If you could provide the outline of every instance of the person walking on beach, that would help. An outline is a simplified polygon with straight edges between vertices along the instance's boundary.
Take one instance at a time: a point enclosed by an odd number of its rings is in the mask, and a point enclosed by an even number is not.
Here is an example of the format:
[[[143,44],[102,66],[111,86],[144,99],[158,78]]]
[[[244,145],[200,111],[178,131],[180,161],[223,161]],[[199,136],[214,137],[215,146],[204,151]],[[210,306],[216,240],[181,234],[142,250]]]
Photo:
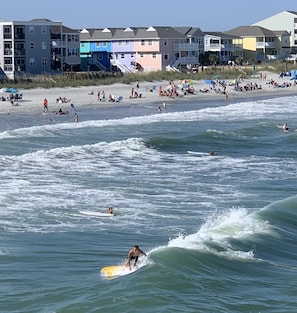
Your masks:
[[[44,110],[45,112],[45,110],[48,111],[48,102],[47,98],[44,98],[43,102]]]

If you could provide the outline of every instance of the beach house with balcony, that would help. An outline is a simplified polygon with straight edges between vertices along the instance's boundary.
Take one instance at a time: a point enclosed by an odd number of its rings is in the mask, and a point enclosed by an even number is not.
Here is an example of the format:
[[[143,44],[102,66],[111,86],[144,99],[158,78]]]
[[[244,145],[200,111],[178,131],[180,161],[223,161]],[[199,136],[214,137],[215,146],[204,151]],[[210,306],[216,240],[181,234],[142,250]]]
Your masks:
[[[69,66],[79,66],[80,62],[79,49],[79,33],[64,27],[61,22],[55,22],[45,19],[36,19],[29,21],[0,21],[0,48],[0,68],[5,78],[13,79],[17,77],[26,77],[39,74],[61,72],[63,71],[63,65],[69,64]]]
[[[174,57],[174,61],[170,65],[168,69],[178,69],[180,70],[185,69],[189,69],[198,67],[200,63],[199,56],[204,53],[204,35],[200,28],[190,27],[177,27],[174,29],[181,33],[182,37],[179,41],[174,44],[173,49]]]
[[[297,58],[297,11],[284,11],[279,13],[253,24],[252,26],[259,26],[280,33],[284,33],[281,46],[282,48],[281,55],[282,58],[285,53],[285,58],[294,53],[296,60]]]
[[[100,70],[107,71],[111,70],[111,64],[110,60],[112,57],[112,41],[113,35],[116,29],[112,28],[103,28],[101,29],[84,29],[80,31],[80,46],[81,68],[82,71],[98,71]]]
[[[227,64],[232,61],[239,57],[243,57],[243,45],[242,38],[239,36],[227,34],[223,32],[204,32],[204,44],[203,46],[205,54],[215,54],[217,57],[217,64]]]
[[[244,51],[244,55],[243,57],[245,61],[254,60],[260,62],[260,61],[273,60],[279,58],[280,53],[280,49],[281,43],[279,38],[276,33],[268,29],[258,26],[241,26],[225,32],[224,33],[229,35],[241,37]]]

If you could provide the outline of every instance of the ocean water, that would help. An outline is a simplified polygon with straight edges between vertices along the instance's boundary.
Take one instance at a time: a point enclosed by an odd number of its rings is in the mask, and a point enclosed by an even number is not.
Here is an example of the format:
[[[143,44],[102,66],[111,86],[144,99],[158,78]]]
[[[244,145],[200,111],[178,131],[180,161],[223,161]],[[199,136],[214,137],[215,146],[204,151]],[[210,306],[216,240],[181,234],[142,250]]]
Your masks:
[[[169,313],[224,312],[275,313],[296,312],[297,302],[297,131],[297,96],[278,98],[237,100],[229,103],[194,101],[167,103],[166,111],[157,112],[157,104],[135,105],[113,108],[78,109],[79,123],[73,122],[73,112],[68,116],[57,116],[53,114],[0,114],[0,274],[0,312],[28,313],[163,312]],[[123,263],[130,248],[136,244],[149,255],[140,260],[141,267],[131,274],[110,279],[101,277],[100,268]],[[114,209],[115,217],[100,217],[95,213],[106,212],[111,205]],[[291,130],[286,133],[276,126],[287,122]],[[209,156],[210,151],[215,151],[217,155]]]

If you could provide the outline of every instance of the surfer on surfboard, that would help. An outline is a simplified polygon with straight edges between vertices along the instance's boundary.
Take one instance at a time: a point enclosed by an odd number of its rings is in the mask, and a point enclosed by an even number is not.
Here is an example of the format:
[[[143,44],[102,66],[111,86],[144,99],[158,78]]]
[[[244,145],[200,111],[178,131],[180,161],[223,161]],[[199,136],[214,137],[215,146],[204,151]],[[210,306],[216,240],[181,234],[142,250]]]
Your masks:
[[[126,262],[125,261],[125,266],[129,266],[130,271],[131,269],[131,264],[130,264],[133,259],[134,261],[134,266],[137,266],[137,262],[140,255],[142,255],[147,256],[145,252],[144,252],[139,248],[140,247],[136,245],[134,246],[133,246],[131,250],[130,250],[128,254],[128,258]]]

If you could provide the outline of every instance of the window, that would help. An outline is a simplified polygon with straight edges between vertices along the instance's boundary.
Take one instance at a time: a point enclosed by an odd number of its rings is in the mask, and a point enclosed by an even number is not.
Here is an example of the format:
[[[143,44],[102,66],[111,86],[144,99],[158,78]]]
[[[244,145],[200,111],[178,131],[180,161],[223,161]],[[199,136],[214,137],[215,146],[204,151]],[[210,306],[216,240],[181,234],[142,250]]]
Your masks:
[[[46,34],[47,32],[46,26],[42,26],[41,28],[41,32],[42,34]]]
[[[156,59],[155,58],[157,57],[156,53],[152,53],[152,58]]]
[[[148,45],[150,46],[154,45],[153,44],[152,40],[148,40]]]
[[[42,58],[42,66],[47,66],[47,58],[43,57],[45,58]]]
[[[143,53],[139,53],[139,55],[142,59],[144,56],[144,54]]]
[[[42,50],[47,50],[47,42],[42,42]]]
[[[166,45],[168,44],[166,40],[164,42],[164,46],[168,46]]]
[[[141,40],[141,46],[144,46],[145,44],[145,40]]]
[[[67,36],[68,38],[68,42],[77,42],[78,40],[77,36],[78,38],[78,36],[74,34],[69,35]]]
[[[35,34],[35,30],[34,26],[29,26],[29,34]]]
[[[102,47],[106,48],[107,46],[107,42],[103,42],[102,45]]]
[[[123,52],[121,55],[122,60],[123,59],[125,58],[125,54]]]
[[[169,58],[168,54],[164,54],[164,60],[168,60]]]
[[[118,42],[118,46],[122,46],[123,42],[121,40]]]
[[[24,65],[25,64],[25,60],[23,59],[15,59],[15,60],[16,65],[20,66],[18,65]]]
[[[34,42],[30,42],[29,47],[32,51],[33,50],[35,49],[35,43]]]
[[[24,28],[22,27],[16,27],[15,29],[15,33],[14,35],[16,39],[22,39],[26,38],[24,36]]]
[[[11,32],[11,27],[7,26],[2,27],[4,28],[4,33],[6,34],[10,34]]]
[[[98,49],[100,46],[100,42],[96,42],[95,45]]]
[[[35,58],[30,58],[29,61],[30,66],[34,67],[35,65]]]
[[[76,48],[69,48],[68,51],[68,56],[77,56],[78,54],[78,49]]]

